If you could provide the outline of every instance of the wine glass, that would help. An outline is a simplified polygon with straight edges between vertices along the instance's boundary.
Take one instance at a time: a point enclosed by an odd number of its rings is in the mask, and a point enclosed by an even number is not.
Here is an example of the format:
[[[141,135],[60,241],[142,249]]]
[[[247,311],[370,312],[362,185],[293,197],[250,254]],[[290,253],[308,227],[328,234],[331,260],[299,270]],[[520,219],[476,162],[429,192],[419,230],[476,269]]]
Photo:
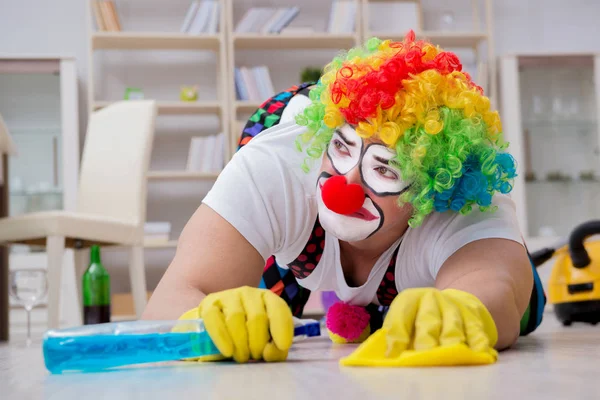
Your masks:
[[[46,270],[42,269],[28,269],[24,270],[19,270],[11,271],[10,276],[10,295],[25,308],[27,315],[27,345],[31,345],[31,311],[47,293],[47,283]]]

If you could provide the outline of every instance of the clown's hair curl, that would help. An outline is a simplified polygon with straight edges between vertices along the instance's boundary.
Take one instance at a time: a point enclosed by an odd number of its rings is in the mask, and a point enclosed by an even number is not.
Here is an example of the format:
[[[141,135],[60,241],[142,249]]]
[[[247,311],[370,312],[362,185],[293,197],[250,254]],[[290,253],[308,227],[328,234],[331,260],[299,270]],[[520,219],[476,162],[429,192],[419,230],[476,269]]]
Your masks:
[[[512,156],[504,151],[509,144],[503,142],[501,124],[498,112],[490,109],[490,101],[462,68],[457,56],[422,40],[416,41],[412,30],[401,43],[371,38],[365,45],[343,52],[325,67],[323,75],[315,88],[310,91],[311,104],[295,118],[297,123],[307,127],[307,131],[298,138],[296,144],[299,150],[305,150],[308,156],[303,165],[303,170],[308,170],[311,162],[320,159],[336,129],[347,123],[353,125],[359,135],[364,138],[378,138],[398,153],[393,161],[401,170],[403,180],[412,184],[399,198],[399,204],[411,203],[414,211],[409,224],[414,227],[420,225],[425,217],[434,210],[440,212],[451,210],[467,214],[475,205],[483,211],[490,209],[494,192],[509,193],[517,170]]]

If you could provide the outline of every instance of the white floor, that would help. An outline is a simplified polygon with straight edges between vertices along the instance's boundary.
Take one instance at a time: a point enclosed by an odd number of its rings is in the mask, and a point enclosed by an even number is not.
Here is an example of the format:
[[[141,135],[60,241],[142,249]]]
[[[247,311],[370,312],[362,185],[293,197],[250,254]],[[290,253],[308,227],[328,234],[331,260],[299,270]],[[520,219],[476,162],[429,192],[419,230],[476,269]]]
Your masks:
[[[598,399],[597,381],[600,362],[600,326],[578,324],[563,328],[549,312],[537,332],[521,339],[515,348],[500,354],[498,362],[492,366],[415,369],[340,368],[336,360],[352,351],[354,346],[335,346],[326,338],[320,338],[295,345],[286,363],[237,365],[232,363],[183,364],[99,373],[59,375],[49,375],[43,366],[43,357],[39,343],[30,348],[22,348],[16,341],[8,345],[0,345],[0,386],[3,399],[145,399],[284,399],[375,399],[404,398],[413,400],[514,399],[540,400],[561,399]]]

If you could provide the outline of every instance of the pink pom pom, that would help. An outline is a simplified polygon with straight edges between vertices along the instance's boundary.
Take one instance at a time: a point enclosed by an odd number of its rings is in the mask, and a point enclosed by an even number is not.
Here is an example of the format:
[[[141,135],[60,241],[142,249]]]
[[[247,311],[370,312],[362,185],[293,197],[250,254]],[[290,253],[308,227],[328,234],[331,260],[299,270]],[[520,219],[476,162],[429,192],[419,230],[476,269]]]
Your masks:
[[[328,309],[326,321],[326,325],[329,331],[336,334],[350,342],[358,339],[369,323],[370,319],[370,315],[364,307],[352,305],[342,302],[337,302]]]

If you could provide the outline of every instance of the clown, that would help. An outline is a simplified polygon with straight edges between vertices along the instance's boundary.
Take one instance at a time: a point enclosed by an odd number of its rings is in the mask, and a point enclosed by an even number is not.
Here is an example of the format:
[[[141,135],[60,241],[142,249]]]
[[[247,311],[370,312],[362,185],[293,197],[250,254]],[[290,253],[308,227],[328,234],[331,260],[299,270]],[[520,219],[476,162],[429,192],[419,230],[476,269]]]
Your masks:
[[[239,149],[182,232],[176,256],[158,286],[144,314],[144,318],[203,318],[208,332],[225,359],[284,361],[292,341],[292,315],[300,316],[311,291],[334,291],[341,301],[330,310],[326,323],[335,342],[364,342],[343,364],[348,365],[430,365],[491,363],[496,360],[498,350],[511,346],[520,334],[527,334],[539,325],[545,298],[521,237],[510,193],[516,166],[502,139],[501,119],[481,90],[463,70],[457,56],[416,38],[411,31],[401,43],[372,38],[363,45],[343,53],[327,65],[319,82],[296,86],[267,100],[248,122],[240,139]]]

